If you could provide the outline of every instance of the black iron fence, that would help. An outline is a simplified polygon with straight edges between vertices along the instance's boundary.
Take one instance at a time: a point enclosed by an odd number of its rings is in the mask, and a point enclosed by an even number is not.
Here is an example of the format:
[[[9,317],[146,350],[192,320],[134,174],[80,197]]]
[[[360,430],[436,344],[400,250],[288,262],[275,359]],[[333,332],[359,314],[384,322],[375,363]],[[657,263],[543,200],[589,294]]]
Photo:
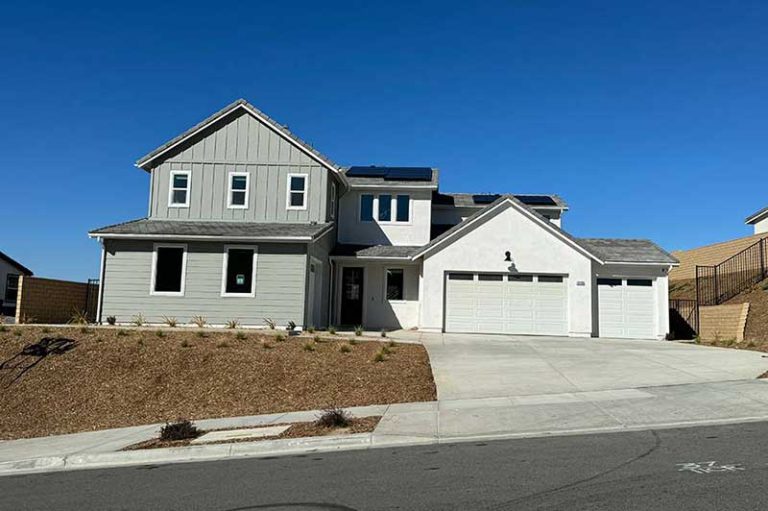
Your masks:
[[[88,321],[92,323],[97,321],[97,313],[99,294],[99,286],[100,282],[99,279],[88,279],[86,293],[86,302],[85,313]]]
[[[690,299],[669,299],[670,314],[669,318],[670,324],[670,337],[673,339],[694,339],[699,330],[699,308],[696,300]]]
[[[768,238],[763,238],[737,254],[714,266],[696,266],[696,287],[698,305],[718,305],[732,298],[768,277]]]

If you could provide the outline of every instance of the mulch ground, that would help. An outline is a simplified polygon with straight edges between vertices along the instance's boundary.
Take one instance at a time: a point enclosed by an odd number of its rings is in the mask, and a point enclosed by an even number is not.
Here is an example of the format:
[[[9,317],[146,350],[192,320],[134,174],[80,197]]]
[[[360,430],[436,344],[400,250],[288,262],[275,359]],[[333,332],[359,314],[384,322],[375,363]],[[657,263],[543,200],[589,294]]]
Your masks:
[[[234,440],[207,443],[199,445],[210,445],[283,439],[352,434],[372,432],[380,420],[382,416],[370,416],[372,417],[354,418],[350,420],[350,425],[346,427],[331,428],[319,426],[312,422],[292,423],[290,428],[279,435],[257,438],[246,438]],[[188,446],[192,440],[179,440],[171,441],[155,438],[126,447],[122,450],[136,450]],[[288,425],[283,422],[278,424],[271,424],[268,426]],[[219,430],[200,431],[200,435],[212,431],[221,431]],[[227,431],[245,428],[228,428]]]
[[[238,339],[234,330],[171,329],[159,336],[156,331],[114,327],[81,329],[9,326],[0,328],[0,439],[26,438],[146,424],[181,418],[200,419],[315,409],[436,400],[436,391],[426,350],[418,344],[396,344],[381,362],[374,359],[385,343],[373,341],[362,341],[352,345],[346,340],[335,338],[311,344],[312,352],[304,348],[313,336],[289,337],[282,341],[268,335],[245,331],[245,339]],[[39,353],[22,354],[23,348],[44,338],[64,338],[74,341],[74,345],[59,344],[60,352],[43,356]]]

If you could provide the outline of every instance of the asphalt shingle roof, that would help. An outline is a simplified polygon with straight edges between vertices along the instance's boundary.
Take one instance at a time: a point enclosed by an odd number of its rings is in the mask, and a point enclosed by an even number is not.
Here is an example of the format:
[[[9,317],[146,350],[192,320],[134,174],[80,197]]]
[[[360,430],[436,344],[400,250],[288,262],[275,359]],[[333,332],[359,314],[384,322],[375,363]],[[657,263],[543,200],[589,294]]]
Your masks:
[[[651,241],[643,239],[619,239],[597,238],[574,238],[577,243],[606,262],[664,263],[675,264],[679,262],[676,258]]]
[[[179,237],[210,236],[226,238],[230,237],[243,238],[315,238],[333,224],[254,223],[230,222],[196,221],[162,220],[140,219],[93,230],[89,234],[93,236],[116,235],[156,236],[161,235],[178,235]]]
[[[422,247],[418,246],[390,246],[380,245],[370,246],[360,245],[338,244],[334,249],[331,255],[336,256],[345,256],[363,258],[393,258],[410,259]]]
[[[17,269],[25,275],[29,276],[34,275],[32,271],[13,259],[9,256],[0,251],[0,260],[4,260],[4,261]]]

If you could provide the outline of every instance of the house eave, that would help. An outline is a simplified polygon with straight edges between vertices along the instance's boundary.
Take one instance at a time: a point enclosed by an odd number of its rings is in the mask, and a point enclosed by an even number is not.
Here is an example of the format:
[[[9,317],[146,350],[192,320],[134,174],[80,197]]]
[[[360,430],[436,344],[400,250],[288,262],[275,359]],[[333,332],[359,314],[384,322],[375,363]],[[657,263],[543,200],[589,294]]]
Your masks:
[[[312,242],[325,234],[324,232],[314,237],[309,236],[291,237],[269,237],[247,236],[227,236],[205,235],[162,234],[127,234],[105,233],[88,233],[89,237],[95,239],[121,239],[144,240],[187,240],[210,241],[247,241],[270,242],[294,242],[307,243]]]

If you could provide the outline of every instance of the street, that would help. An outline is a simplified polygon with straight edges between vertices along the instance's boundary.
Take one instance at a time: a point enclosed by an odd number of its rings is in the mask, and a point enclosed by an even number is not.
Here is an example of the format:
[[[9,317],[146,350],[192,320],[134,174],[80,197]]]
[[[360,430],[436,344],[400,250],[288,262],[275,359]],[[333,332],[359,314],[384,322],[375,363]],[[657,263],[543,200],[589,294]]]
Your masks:
[[[101,470],[89,470],[0,478],[0,510],[208,510],[212,511],[259,510],[470,510],[553,510],[557,509],[622,510],[674,509],[679,510],[766,509],[768,496],[764,490],[768,465],[766,445],[768,422],[738,425],[454,444],[306,455],[283,458],[248,459]]]

